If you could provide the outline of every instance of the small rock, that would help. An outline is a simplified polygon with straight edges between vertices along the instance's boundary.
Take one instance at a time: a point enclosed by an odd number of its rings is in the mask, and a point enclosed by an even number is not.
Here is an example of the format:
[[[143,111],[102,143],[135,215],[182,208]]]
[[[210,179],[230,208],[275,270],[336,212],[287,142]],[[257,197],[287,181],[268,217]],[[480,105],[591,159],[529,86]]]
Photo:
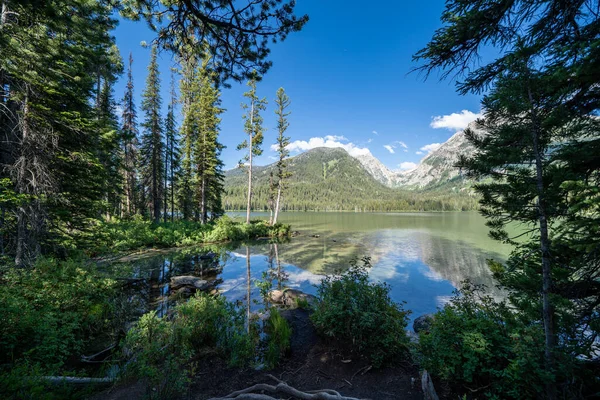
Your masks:
[[[291,236],[294,237],[299,236],[302,234],[298,231],[293,231],[292,233],[291,231]]]
[[[214,286],[214,281],[210,282],[201,278],[193,276],[177,276],[172,278],[171,277],[170,285],[172,290],[178,290],[179,288],[186,287],[197,290],[206,290]]]
[[[321,236],[317,234],[313,234],[313,235],[310,236],[314,238],[318,238]]]
[[[304,300],[313,305],[316,301],[316,297],[312,295],[303,292],[299,290],[287,288],[283,290],[272,290],[269,295],[271,300],[274,304],[280,304],[292,308],[296,308],[299,300]]]
[[[434,318],[433,314],[425,314],[415,319],[413,323],[413,329],[417,334],[421,332],[429,332],[432,323],[434,319]]]

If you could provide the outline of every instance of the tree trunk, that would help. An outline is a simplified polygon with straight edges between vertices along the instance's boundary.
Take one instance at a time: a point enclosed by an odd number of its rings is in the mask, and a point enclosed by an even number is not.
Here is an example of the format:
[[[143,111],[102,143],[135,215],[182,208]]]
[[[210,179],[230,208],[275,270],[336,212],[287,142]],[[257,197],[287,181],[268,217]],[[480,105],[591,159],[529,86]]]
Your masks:
[[[207,192],[206,188],[207,184],[207,180],[205,176],[202,178],[201,185],[201,223],[206,225],[207,221],[207,204],[206,198]]]
[[[280,205],[280,201],[282,189],[281,185],[282,185],[281,179],[280,178],[278,186],[278,190],[276,202],[275,207],[273,222],[273,225],[277,224],[278,217]]]
[[[168,170],[169,148],[169,138],[167,133],[165,140],[166,138],[165,155],[165,168],[164,172],[165,176],[164,181],[164,206],[163,219],[165,223],[167,222],[168,194],[168,175],[169,177]]]
[[[551,373],[554,369],[554,362],[553,351],[556,343],[553,318],[554,311],[550,297],[552,285],[550,250],[551,244],[549,237],[543,174],[542,156],[539,144],[539,126],[534,108],[532,109],[533,121],[532,138],[536,169],[536,182],[538,198],[537,203],[540,234],[541,259],[542,263],[542,295],[543,317],[545,341],[545,368]],[[548,399],[556,399],[556,388],[552,383],[548,383],[546,387],[546,395]],[[530,101],[533,107],[533,96],[529,88],[529,95]]]
[[[254,102],[252,101],[251,107],[250,122],[249,145],[249,155],[248,178],[248,185],[247,206],[247,210],[246,223],[249,224],[250,222],[251,203],[252,191],[252,168],[253,146],[253,135],[254,131],[253,120],[253,116]]]
[[[247,276],[247,318],[246,325],[248,334],[250,331],[250,325],[251,303],[251,274],[250,255],[250,251],[248,246],[246,246],[246,254]]]

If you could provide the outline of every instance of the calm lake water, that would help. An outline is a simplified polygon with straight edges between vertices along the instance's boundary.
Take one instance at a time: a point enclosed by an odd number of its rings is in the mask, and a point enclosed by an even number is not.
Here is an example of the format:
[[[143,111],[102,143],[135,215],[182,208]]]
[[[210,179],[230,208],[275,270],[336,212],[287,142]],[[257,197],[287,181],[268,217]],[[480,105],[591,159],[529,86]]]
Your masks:
[[[370,271],[371,280],[388,282],[391,286],[391,294],[394,300],[407,302],[405,307],[413,311],[411,319],[434,311],[445,303],[464,279],[487,285],[490,294],[500,297],[486,264],[486,259],[505,260],[511,248],[489,239],[485,220],[476,213],[282,213],[280,221],[292,225],[292,229],[301,233],[286,243],[275,244],[263,241],[184,249],[111,266],[116,275],[145,278],[149,282],[143,295],[151,306],[163,315],[170,305],[168,281],[172,275],[195,275],[218,280],[217,289],[230,299],[247,303],[249,292],[252,304],[258,302],[259,292],[256,283],[263,278],[263,272],[271,271],[275,286],[293,287],[312,294],[323,275],[345,269],[352,259],[369,256],[373,267]],[[201,259],[208,252],[217,253],[213,260]],[[242,214],[231,213],[232,217],[242,219]],[[256,213],[255,217],[267,218],[266,214]],[[219,273],[214,272],[215,265],[219,267]]]

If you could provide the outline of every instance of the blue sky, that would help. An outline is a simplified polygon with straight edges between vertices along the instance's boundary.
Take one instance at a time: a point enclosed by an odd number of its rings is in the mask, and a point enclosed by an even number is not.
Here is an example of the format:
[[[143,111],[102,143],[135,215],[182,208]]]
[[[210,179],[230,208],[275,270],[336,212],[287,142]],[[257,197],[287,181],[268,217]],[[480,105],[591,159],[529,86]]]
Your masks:
[[[446,140],[480,111],[480,95],[458,96],[452,81],[439,81],[437,76],[432,76],[426,81],[416,73],[409,73],[414,66],[412,56],[429,41],[435,30],[441,26],[439,19],[444,7],[443,0],[420,2],[389,1],[368,7],[366,3],[353,0],[298,0],[297,9],[299,14],[309,13],[310,20],[302,31],[291,35],[283,42],[272,46],[273,66],[258,87],[259,95],[269,101],[264,117],[266,130],[263,155],[256,161],[259,165],[271,163],[274,153],[269,149],[277,134],[275,130],[274,101],[276,90],[283,86],[292,100],[289,133],[293,142],[293,154],[319,145],[340,146],[357,153],[369,151],[391,169],[409,168],[419,161],[427,152]],[[154,34],[141,22],[122,21],[114,33],[123,59],[127,60],[129,53],[133,53],[135,94],[138,106],[138,123],[143,118],[139,110],[150,50],[139,45],[142,41],[151,42]],[[221,140],[227,147],[222,154],[227,169],[235,167],[243,155],[235,149],[244,138],[241,104],[246,85],[232,82],[232,89],[223,89],[222,98],[226,112],[222,115]],[[163,51],[160,56],[163,100],[165,107],[168,100],[170,68],[174,65],[172,54]],[[115,99],[122,99],[126,77],[125,73],[115,87]]]

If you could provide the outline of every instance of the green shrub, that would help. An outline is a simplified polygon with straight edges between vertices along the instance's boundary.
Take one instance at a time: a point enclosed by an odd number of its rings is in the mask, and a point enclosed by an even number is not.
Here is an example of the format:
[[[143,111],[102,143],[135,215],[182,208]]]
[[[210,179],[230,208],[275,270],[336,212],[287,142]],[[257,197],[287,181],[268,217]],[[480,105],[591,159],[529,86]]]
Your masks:
[[[291,338],[292,334],[292,330],[285,318],[283,318],[277,309],[278,308],[271,308],[269,317],[266,322],[265,331],[268,336],[266,341],[265,362],[267,368],[272,368],[276,366],[282,356],[283,356],[289,351]]]
[[[113,315],[115,294],[113,281],[102,276],[91,266],[86,265],[84,261],[57,261],[52,259],[40,258],[32,269],[11,269],[2,274],[0,286],[0,313],[4,322],[0,325],[0,364],[11,363],[25,360],[43,365],[46,373],[58,373],[69,357],[82,354],[88,344],[93,343],[100,336],[110,334],[114,327]]]
[[[436,314],[428,333],[420,334],[419,349],[421,366],[434,375],[453,384],[458,392],[470,395],[476,389],[481,396],[498,399],[510,398],[519,399],[530,399],[542,397],[545,382],[551,382],[554,377],[543,369],[544,336],[541,324],[532,323],[526,324],[522,322],[518,315],[503,302],[496,302],[490,297],[482,294],[482,288],[466,282],[463,287],[447,305]],[[568,368],[569,361],[565,360],[561,368]]]
[[[194,297],[176,307],[173,321],[175,334],[179,345],[191,348],[196,354],[208,349],[215,349],[233,365],[241,366],[249,362],[254,356],[255,343],[258,339],[258,335],[253,335],[254,330],[248,332],[245,315],[241,310],[221,296],[213,296],[198,292]]]
[[[248,329],[243,312],[220,296],[216,297],[200,293],[176,307],[172,318],[159,318],[154,311],[143,316],[128,333],[123,348],[129,353],[131,362],[127,364],[124,377],[143,379],[148,383],[147,390],[149,396],[155,398],[169,398],[178,396],[185,391],[194,367],[192,360],[205,354],[215,352],[226,359],[233,366],[243,366],[254,360],[258,338],[256,328]]]
[[[124,347],[133,354],[132,362],[128,364],[125,372],[127,377],[142,378],[147,384],[146,391],[149,398],[158,399],[168,399],[177,397],[185,391],[189,381],[188,374],[189,374],[188,365],[192,352],[190,348],[177,342],[173,324],[165,319],[157,317],[156,313],[153,311],[142,316],[132,329],[128,331]]]
[[[374,366],[378,367],[390,362],[398,360],[408,355],[407,346],[409,341],[405,330],[409,313],[403,309],[402,305],[396,303],[391,300],[389,295],[390,287],[384,283],[375,283],[369,282],[367,269],[370,265],[369,258],[364,258],[362,267],[355,261],[351,263],[351,268],[339,276],[327,276],[318,287],[318,300],[315,311],[311,318],[319,333],[336,340],[362,355],[370,358]]]
[[[289,236],[290,225],[277,224],[272,227],[262,220],[253,221],[249,224],[235,221],[227,216],[223,216],[213,222],[207,224],[191,221],[178,221],[155,224],[138,216],[130,220],[99,223],[92,231],[88,239],[87,250],[89,254],[94,256],[100,254],[115,251],[123,251],[149,247],[157,247],[161,248],[193,245],[203,243],[247,240],[262,237],[280,237]]]

